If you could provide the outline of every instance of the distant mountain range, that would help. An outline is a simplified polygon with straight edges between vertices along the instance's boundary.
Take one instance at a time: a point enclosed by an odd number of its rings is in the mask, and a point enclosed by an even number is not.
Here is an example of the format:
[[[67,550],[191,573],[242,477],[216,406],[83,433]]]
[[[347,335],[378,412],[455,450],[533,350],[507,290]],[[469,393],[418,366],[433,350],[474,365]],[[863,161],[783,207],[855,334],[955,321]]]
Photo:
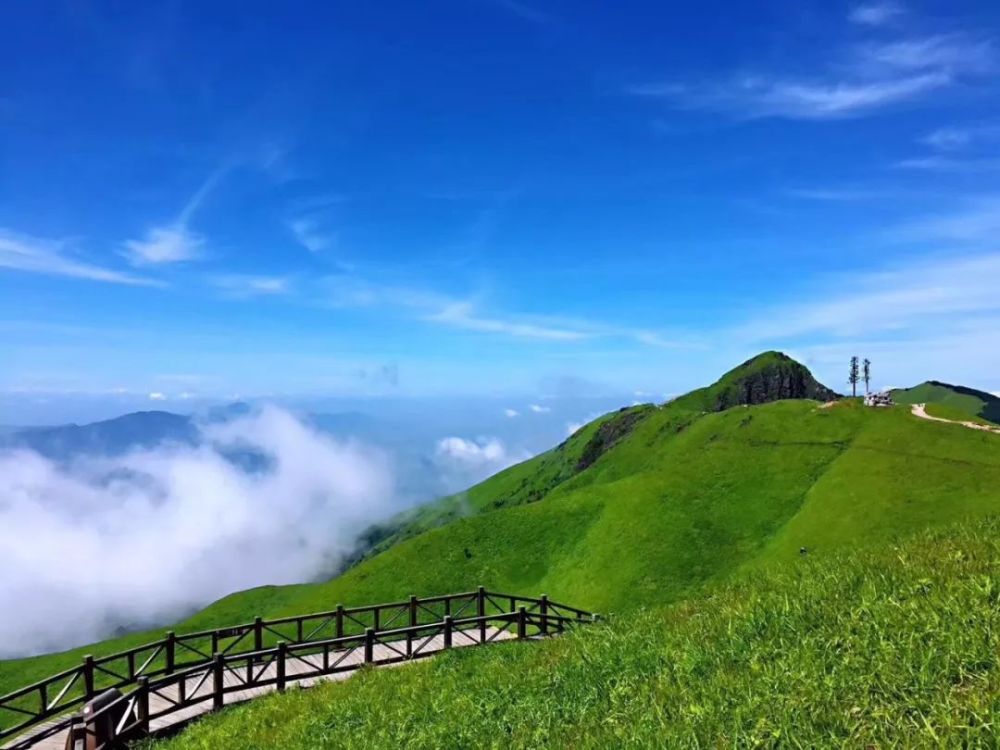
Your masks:
[[[82,425],[72,424],[54,426],[0,428],[0,447],[18,447],[31,449],[53,460],[62,461],[85,455],[115,456],[137,449],[148,449],[169,443],[195,446],[200,440],[200,425],[222,423],[250,415],[255,407],[244,402],[236,402],[196,415],[185,415],[164,411],[144,411],[131,413],[110,419]],[[342,414],[312,414],[305,417],[306,422],[323,432],[339,437],[372,438],[391,432],[389,427],[366,415],[356,412],[347,412]]]
[[[191,417],[163,411],[146,411],[128,414],[108,420],[82,425],[73,424],[45,427],[30,427],[12,431],[1,439],[8,446],[29,448],[53,460],[65,460],[75,456],[88,454],[117,455],[134,449],[149,448],[168,442],[195,444],[198,438],[199,430]]]
[[[149,450],[168,445],[194,446],[202,443],[202,426],[226,423],[252,414],[256,406],[243,402],[235,402],[196,414],[186,415],[163,411],[140,411],[93,423],[49,426],[0,428],[0,449],[22,448],[31,450],[57,463],[67,463],[91,457],[113,458],[137,450]],[[398,423],[356,411],[298,414],[301,421],[335,440],[358,441],[383,451],[390,457],[394,475],[396,507],[407,507],[439,497],[455,490],[455,477],[444,476],[434,456],[435,440],[441,436],[412,423]],[[257,471],[269,466],[269,457],[245,448],[227,448],[220,453],[229,461],[247,471]]]

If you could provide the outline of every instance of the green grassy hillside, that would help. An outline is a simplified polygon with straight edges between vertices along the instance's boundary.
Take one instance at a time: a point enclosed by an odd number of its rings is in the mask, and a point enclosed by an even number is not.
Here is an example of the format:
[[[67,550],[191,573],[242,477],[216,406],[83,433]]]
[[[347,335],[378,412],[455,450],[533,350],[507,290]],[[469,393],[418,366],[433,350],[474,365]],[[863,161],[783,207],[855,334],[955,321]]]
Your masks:
[[[369,530],[363,538],[361,559],[370,557],[406,539],[464,517],[538,501],[558,486],[590,465],[604,452],[627,435],[637,423],[654,411],[655,407],[649,404],[623,409],[603,416],[583,426],[560,445],[535,457],[502,471],[470,489],[414,509]]]
[[[655,407],[647,404],[606,415],[586,425],[557,447],[530,460],[505,470],[467,491],[418,508],[372,529],[364,536],[358,559],[372,556],[404,540],[462,517],[538,501],[585,470],[613,446],[627,438],[639,423],[655,412]],[[707,412],[717,412],[740,405],[753,405],[785,399],[809,399],[828,401],[836,398],[837,394],[816,381],[808,369],[781,352],[769,351],[761,354],[732,369],[711,385],[686,394],[673,401],[671,413],[682,414],[681,421],[687,421]]]
[[[929,405],[937,405],[947,408],[951,414],[948,418],[956,418],[959,413],[967,419],[976,418],[995,424],[1000,424],[1000,399],[992,394],[961,386],[952,385],[935,381],[929,381],[912,388],[892,390],[892,396],[897,403],[904,404],[925,403]],[[934,414],[939,417],[945,414]]]
[[[792,564],[713,589],[709,597],[623,615],[552,641],[465,649],[399,669],[371,669],[345,682],[263,698],[198,722],[175,739],[154,746],[163,750],[286,749],[399,747],[424,748],[801,747],[996,747],[1000,742],[1000,582],[1000,524],[992,521],[940,530],[866,552],[796,559]]]
[[[587,442],[576,442],[574,472],[533,503],[492,505],[494,482],[518,488],[509,471],[477,488],[481,510],[401,542],[327,583],[257,589],[228,596],[179,626],[181,630],[228,625],[260,615],[271,616],[329,609],[339,602],[361,604],[402,598],[411,593],[427,594],[470,589],[476,585],[538,593],[604,613],[677,601],[742,570],[765,564],[797,564],[800,546],[819,556],[844,547],[887,544],[893,538],[933,525],[1000,511],[1000,436],[914,418],[905,408],[874,410],[844,400],[827,409],[812,401],[785,401],[706,414],[690,410],[682,400],[645,409],[627,434],[579,469]],[[139,634],[69,652],[0,664],[0,692],[78,661],[83,652],[106,653],[150,638]],[[600,429],[600,423],[587,428],[577,437],[588,442]]]

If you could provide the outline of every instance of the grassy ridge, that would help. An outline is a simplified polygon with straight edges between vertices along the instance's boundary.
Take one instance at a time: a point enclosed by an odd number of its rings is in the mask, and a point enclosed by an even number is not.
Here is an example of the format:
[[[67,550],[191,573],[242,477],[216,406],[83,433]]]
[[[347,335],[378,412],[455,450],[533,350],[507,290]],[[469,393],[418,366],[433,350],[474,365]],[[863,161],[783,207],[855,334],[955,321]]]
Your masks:
[[[928,413],[950,419],[965,419],[982,420],[992,424],[1000,424],[1000,399],[992,394],[961,386],[952,385],[935,381],[929,381],[912,388],[892,390],[892,396],[896,402],[902,404],[924,403],[929,405]],[[949,416],[931,411],[935,407],[942,407],[949,412]]]
[[[926,527],[1000,511],[1000,436],[917,419],[904,408],[874,411],[846,401],[824,410],[811,401],[787,401],[708,414],[687,410],[681,402],[650,409],[625,438],[614,444],[585,469],[561,481],[538,502],[492,508],[489,498],[504,496],[496,487],[519,486],[507,472],[475,489],[484,510],[401,542],[328,583],[256,589],[231,595],[177,626],[178,631],[220,627],[254,618],[332,609],[338,603],[363,604],[486,586],[549,596],[598,611],[613,612],[641,603],[658,606],[689,596],[748,567],[796,560],[803,545],[818,555],[861,544],[880,544]],[[0,664],[0,692],[5,692],[78,662],[83,653],[107,653],[154,638],[152,634],[139,634],[68,652]],[[591,425],[572,449],[578,457],[599,426]]]
[[[989,521],[925,533],[904,543],[862,553],[801,558],[781,569],[747,575],[737,583],[715,588],[704,598],[620,616],[567,637],[543,643],[511,644],[451,653],[424,663],[391,670],[371,670],[342,683],[265,698],[197,723],[180,736],[159,746],[164,750],[353,748],[566,747],[997,747],[1000,734],[995,718],[1000,710],[1000,523]]]
[[[996,424],[981,417],[969,415],[965,410],[946,404],[936,403],[926,404],[925,412],[931,416],[958,422],[969,422],[986,426],[995,427]]]
[[[370,557],[404,540],[462,517],[539,501],[581,474],[610,448],[629,437],[634,428],[656,412],[656,407],[647,404],[622,409],[590,422],[557,447],[494,476],[466,491],[428,504],[397,517],[371,530],[362,543],[368,548],[366,557]],[[767,351],[728,371],[712,385],[697,389],[674,400],[668,410],[671,415],[682,415],[679,421],[688,422],[705,413],[718,412],[740,404],[784,398],[813,398],[828,400],[835,397],[834,393],[815,380],[808,369],[781,352]]]
[[[583,464],[592,462],[606,447],[603,437],[607,427],[625,423],[629,428],[656,410],[651,404],[627,408],[605,415],[586,424],[555,448],[504,470],[467,490],[408,511],[369,531],[365,540],[370,548],[364,557],[372,557],[402,541],[465,517],[536,502],[579,472]]]

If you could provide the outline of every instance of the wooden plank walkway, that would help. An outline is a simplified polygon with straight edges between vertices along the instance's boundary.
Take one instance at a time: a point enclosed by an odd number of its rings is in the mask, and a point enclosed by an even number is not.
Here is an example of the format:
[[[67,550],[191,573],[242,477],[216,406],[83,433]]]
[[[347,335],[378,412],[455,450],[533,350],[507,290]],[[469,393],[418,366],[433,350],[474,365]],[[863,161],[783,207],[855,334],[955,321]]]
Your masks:
[[[150,716],[168,710],[166,715],[149,721],[151,732],[160,732],[212,711],[213,680],[210,674],[211,664],[203,669],[191,674],[185,681],[185,693],[188,699],[206,698],[202,702],[169,712],[179,697],[179,686],[173,685],[150,693]],[[347,679],[364,665],[364,647],[330,653],[338,659],[343,655],[342,665],[355,668],[326,675],[296,680],[296,675],[316,671],[316,666],[308,663],[305,658],[291,657],[286,661],[286,678],[289,685],[308,687],[323,681],[338,681]],[[224,693],[225,705],[243,702],[277,690],[275,685]],[[64,750],[66,746],[66,729],[32,744],[42,750]],[[455,630],[451,648],[479,645],[478,632]],[[19,745],[29,737],[43,735],[64,719],[54,719],[36,727],[4,748]],[[398,657],[398,651],[382,643],[376,643],[373,648],[373,663]],[[494,642],[515,638],[516,634],[505,629],[489,626],[486,631],[487,641]],[[444,635],[437,635],[428,641],[421,654],[430,654],[445,650]],[[223,677],[226,688],[236,688],[244,684],[240,676],[227,669]],[[276,677],[276,665],[273,661],[262,674],[264,679]],[[397,661],[384,666],[397,666],[409,662]]]

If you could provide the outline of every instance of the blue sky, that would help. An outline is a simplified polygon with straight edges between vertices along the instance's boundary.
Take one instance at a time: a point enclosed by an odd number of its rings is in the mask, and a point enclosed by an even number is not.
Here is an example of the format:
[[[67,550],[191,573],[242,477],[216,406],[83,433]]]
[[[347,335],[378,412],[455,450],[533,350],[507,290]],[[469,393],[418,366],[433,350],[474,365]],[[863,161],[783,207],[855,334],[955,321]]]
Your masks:
[[[112,405],[240,396],[319,397],[488,395],[616,392],[656,397],[701,385],[757,351],[780,347],[806,362],[831,386],[844,388],[847,357],[856,352],[875,361],[876,385],[909,384],[933,377],[1000,391],[1000,6],[992,2],[565,2],[550,0],[439,0],[365,3],[55,2],[5,2],[0,14],[0,422],[30,419],[31,404],[97,397]]]

